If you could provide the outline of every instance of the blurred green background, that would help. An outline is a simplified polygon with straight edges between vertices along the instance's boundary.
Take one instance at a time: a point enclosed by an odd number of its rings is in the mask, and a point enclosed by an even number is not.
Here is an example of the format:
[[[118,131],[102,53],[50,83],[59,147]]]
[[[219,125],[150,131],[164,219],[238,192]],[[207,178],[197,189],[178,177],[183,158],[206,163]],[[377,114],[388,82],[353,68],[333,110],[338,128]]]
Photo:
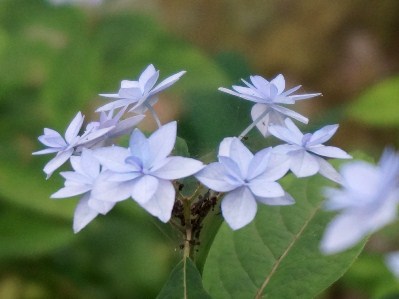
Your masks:
[[[399,0],[367,1],[269,0],[211,0],[195,1],[173,0],[74,0],[0,0],[0,298],[155,298],[179,257],[178,245],[160,233],[155,221],[131,201],[121,203],[105,217],[100,216],[75,236],[72,231],[72,216],[77,199],[55,201],[48,198],[64,183],[56,174],[46,182],[42,169],[51,156],[32,157],[30,153],[41,148],[37,138],[45,126],[62,132],[79,109],[91,120],[97,118],[93,110],[105,101],[96,94],[118,91],[121,79],[135,79],[150,62],[161,70],[161,78],[184,69],[188,73],[174,86],[162,95],[159,103],[155,107],[163,123],[175,119],[179,122],[179,135],[187,140],[192,156],[199,157],[215,149],[222,137],[238,135],[250,121],[249,112],[251,105],[217,91],[220,86],[229,87],[252,74],[259,74],[270,79],[279,73],[285,74],[288,88],[302,83],[304,92],[322,92],[324,96],[297,104],[296,110],[310,117],[308,132],[326,124],[340,123],[340,129],[332,142],[348,151],[360,150],[377,159],[386,144],[399,146]],[[399,284],[384,266],[382,254],[399,248],[397,224],[372,237],[365,251],[346,275],[319,298],[399,298]],[[148,130],[155,128],[152,121],[146,121],[141,127]],[[251,144],[259,142],[255,131],[249,135]]]

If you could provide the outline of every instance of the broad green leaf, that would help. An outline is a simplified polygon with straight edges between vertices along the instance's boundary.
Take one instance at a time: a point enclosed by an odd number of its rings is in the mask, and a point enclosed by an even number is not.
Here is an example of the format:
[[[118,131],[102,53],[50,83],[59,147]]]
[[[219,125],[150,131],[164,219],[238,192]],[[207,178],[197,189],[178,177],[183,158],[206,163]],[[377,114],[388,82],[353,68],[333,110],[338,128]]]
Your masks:
[[[74,237],[71,226],[66,222],[61,222],[57,219],[49,217],[45,217],[37,213],[25,211],[9,207],[1,209],[0,216],[0,259],[22,257],[31,257],[47,253],[52,250],[59,248],[69,243]]]
[[[398,96],[399,94],[399,77],[394,77],[381,82],[369,88],[352,104],[348,107],[347,116],[370,125],[381,127],[390,126],[399,126],[398,108],[399,100]]]
[[[186,141],[182,138],[177,136],[175,145],[173,151],[173,155],[177,156],[190,157],[189,151],[188,148]]]
[[[188,299],[209,299],[211,298],[203,288],[202,284],[201,277],[193,262],[188,258],[186,258],[179,262],[175,268],[173,269],[169,279],[162,289],[157,299],[181,299],[179,298]]]
[[[233,232],[227,225],[223,224],[216,237],[207,259],[204,270],[203,275],[205,289],[216,298],[312,298],[333,283],[344,273],[361,251],[363,244],[337,255],[323,256],[319,250],[319,244],[326,225],[331,219],[332,214],[321,210],[322,198],[320,194],[320,186],[325,185],[326,180],[319,177],[313,177],[309,179],[299,179],[289,176],[284,179],[284,187],[297,201],[295,205],[282,207],[258,205],[258,212],[254,221],[243,229]]]

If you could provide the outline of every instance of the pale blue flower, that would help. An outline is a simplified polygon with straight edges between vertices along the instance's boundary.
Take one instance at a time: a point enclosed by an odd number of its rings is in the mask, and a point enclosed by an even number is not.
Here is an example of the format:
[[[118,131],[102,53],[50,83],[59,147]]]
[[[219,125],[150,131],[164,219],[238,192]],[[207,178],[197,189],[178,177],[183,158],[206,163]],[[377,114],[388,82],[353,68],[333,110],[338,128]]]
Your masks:
[[[112,209],[115,203],[102,201],[97,199],[93,196],[91,191],[100,173],[100,163],[93,155],[91,150],[83,149],[81,156],[72,156],[70,159],[71,164],[74,171],[61,172],[61,175],[66,179],[64,184],[65,186],[55,193],[51,195],[51,198],[63,198],[81,195],[82,196],[75,210],[74,217],[73,228],[75,233],[79,232],[82,229],[99,214],[105,215],[107,213]]]
[[[226,221],[232,229],[236,230],[243,227],[249,223],[254,219],[257,209],[257,202],[269,205],[289,205],[294,203],[294,199],[284,191],[280,184],[275,181],[285,175],[288,170],[288,163],[283,155],[273,154],[272,149],[268,148],[264,149],[253,155],[238,138],[225,138],[220,144],[218,156],[218,162],[211,163],[195,175],[200,182],[212,190],[219,192],[226,192],[221,204],[222,213]]]
[[[203,168],[202,162],[193,159],[176,156],[169,156],[174,146],[176,139],[176,122],[172,122],[163,126],[156,131],[147,139],[139,129],[134,130],[131,136],[128,149],[116,146],[97,149],[95,155],[103,166],[107,169],[99,178],[96,183],[93,192],[94,196],[101,200],[112,202],[116,202],[124,200],[131,197],[152,215],[158,217],[161,221],[165,222],[169,221],[174,203],[175,199],[175,190],[171,181],[189,176],[197,172]]]
[[[100,96],[116,99],[118,99],[105,105],[97,109],[97,111],[106,111],[122,107],[132,106],[129,111],[133,111],[137,113],[144,113],[147,109],[151,109],[154,104],[156,103],[158,94],[178,81],[185,71],[179,72],[165,79],[157,85],[155,85],[159,77],[159,73],[151,63],[142,73],[137,81],[124,80],[121,82],[121,86],[117,94],[100,94]]]
[[[339,174],[326,160],[321,157],[348,159],[353,158],[342,150],[336,147],[330,146],[326,146],[322,144],[327,141],[334,135],[338,128],[338,125],[328,125],[312,133],[303,134],[292,121],[289,117],[285,121],[285,126],[280,126],[274,125],[269,127],[269,132],[276,137],[288,143],[288,144],[279,145],[274,148],[274,151],[288,156],[290,161],[290,170],[298,177],[306,177],[311,176],[319,172],[322,175],[331,180],[339,183],[341,179]]]
[[[94,132],[105,129],[110,128],[110,131],[94,141],[84,145],[87,148],[91,148],[91,149],[104,146],[111,145],[110,142],[115,138],[124,135],[129,134],[134,127],[144,119],[145,115],[138,115],[127,118],[120,120],[126,111],[126,107],[123,107],[114,117],[114,110],[110,110],[107,114],[105,111],[100,112],[100,116],[99,121],[91,122],[86,126],[86,132],[94,133]]]
[[[76,151],[81,151],[81,148],[88,143],[96,141],[97,140],[114,128],[110,127],[97,130],[94,132],[86,132],[79,137],[79,133],[83,124],[84,117],[79,111],[66,130],[64,138],[54,130],[46,128],[44,130],[44,135],[39,136],[38,139],[41,143],[49,148],[32,153],[34,155],[40,155],[44,154],[57,153],[55,157],[46,164],[43,170],[47,175],[47,179],[51,176],[53,172],[66,162]]]
[[[268,128],[270,124],[275,124],[284,126],[284,120],[287,116],[304,123],[308,123],[308,119],[300,114],[281,105],[288,104],[295,104],[296,101],[310,98],[321,95],[320,93],[294,95],[292,94],[302,86],[297,86],[286,91],[284,91],[285,87],[285,80],[283,75],[280,74],[270,81],[269,81],[260,76],[250,76],[250,83],[242,79],[246,86],[232,86],[233,90],[231,90],[224,88],[219,88],[219,90],[230,94],[257,103],[252,107],[251,114],[255,126],[256,125],[264,137],[269,136]]]
[[[343,179],[341,189],[329,188],[325,189],[325,194],[328,199],[325,206],[329,210],[339,210],[340,212],[328,225],[321,243],[321,248],[323,252],[329,254],[339,252],[351,247],[369,234],[374,232],[386,225],[392,222],[396,219],[397,208],[399,197],[399,155],[392,150],[388,149],[384,153],[378,165],[374,165],[361,161],[356,161],[343,166],[341,172]]]

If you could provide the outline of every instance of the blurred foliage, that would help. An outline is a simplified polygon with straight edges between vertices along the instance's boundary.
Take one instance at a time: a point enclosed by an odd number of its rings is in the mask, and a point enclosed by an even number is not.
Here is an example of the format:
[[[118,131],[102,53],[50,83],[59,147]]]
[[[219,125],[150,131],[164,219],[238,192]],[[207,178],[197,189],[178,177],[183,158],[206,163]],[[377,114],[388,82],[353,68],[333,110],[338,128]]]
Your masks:
[[[183,69],[188,72],[176,85],[163,95],[156,107],[163,123],[176,118],[179,122],[179,135],[188,141],[188,152],[197,157],[215,149],[222,137],[236,135],[244,129],[249,120],[249,104],[217,92],[219,86],[227,87],[256,72],[269,77],[280,71],[288,72],[291,79],[324,94],[323,101],[314,100],[316,109],[303,103],[300,109],[314,115],[320,123],[340,120],[344,122],[336,140],[339,145],[355,146],[366,144],[379,151],[386,141],[399,142],[396,117],[398,93],[397,79],[389,80],[363,91],[371,82],[378,82],[383,74],[398,75],[397,42],[398,2],[387,0],[364,5],[363,1],[334,2],[305,0],[300,4],[289,1],[246,1],[159,1],[159,6],[151,5],[155,1],[105,1],[104,7],[53,6],[44,0],[1,0],[0,5],[0,164],[0,298],[152,298],[156,296],[176,263],[180,252],[173,235],[160,233],[169,229],[161,224],[149,225],[153,219],[130,201],[119,204],[107,217],[99,217],[78,235],[72,233],[72,218],[76,199],[53,201],[48,197],[62,186],[62,180],[56,175],[46,182],[42,169],[49,156],[32,157],[31,153],[39,148],[37,138],[45,126],[62,132],[79,109],[90,119],[96,118],[94,109],[105,101],[96,94],[117,91],[121,79],[133,79],[151,62],[161,71],[161,78]],[[337,290],[343,296],[360,290],[360,298],[382,298],[398,291],[397,284],[384,269],[380,258],[371,258],[366,251],[342,280],[323,296],[330,299]],[[359,98],[351,105],[342,104],[348,98]],[[178,151],[187,152],[186,145],[180,142]],[[147,129],[153,128],[153,124],[144,123]],[[356,117],[357,123],[347,122]]]

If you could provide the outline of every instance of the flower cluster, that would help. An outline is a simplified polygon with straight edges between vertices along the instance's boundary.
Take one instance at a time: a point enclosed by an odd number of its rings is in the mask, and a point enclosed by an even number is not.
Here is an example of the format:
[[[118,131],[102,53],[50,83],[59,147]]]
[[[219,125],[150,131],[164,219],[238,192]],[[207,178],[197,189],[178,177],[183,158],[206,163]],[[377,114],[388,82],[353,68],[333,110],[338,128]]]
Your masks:
[[[159,93],[177,82],[185,72],[176,73],[157,84],[159,72],[150,64],[135,81],[123,80],[117,93],[100,95],[112,100],[96,110],[100,113],[99,121],[89,123],[81,134],[84,118],[80,111],[68,127],[64,136],[53,130],[47,128],[39,139],[47,148],[33,154],[57,153],[55,157],[43,168],[48,177],[69,159],[73,171],[60,172],[65,181],[65,186],[53,194],[52,198],[82,196],[76,208],[74,218],[74,231],[78,232],[99,214],[107,214],[117,202],[131,198],[152,215],[167,223],[179,211],[178,217],[183,225],[189,221],[187,212],[194,211],[198,215],[197,206],[215,207],[216,201],[221,200],[221,212],[228,225],[234,230],[242,228],[254,219],[258,204],[273,205],[292,205],[296,200],[277,182],[290,171],[298,177],[307,177],[318,173],[335,182],[345,182],[346,176],[342,179],[340,175],[324,158],[352,158],[340,148],[322,145],[337,132],[338,125],[326,126],[315,132],[303,134],[290,118],[306,123],[309,119],[283,106],[320,95],[316,93],[295,95],[300,85],[285,91],[285,79],[281,74],[269,81],[259,76],[250,76],[250,83],[243,80],[246,86],[233,86],[233,90],[223,88],[219,90],[256,103],[251,111],[253,122],[237,137],[226,137],[220,144],[216,162],[205,165],[195,159],[171,155],[177,136],[177,125],[175,121],[162,125],[153,107],[158,100]],[[278,146],[265,148],[253,154],[241,140],[255,126],[265,138],[273,136],[287,143]],[[193,176],[199,181],[199,187],[191,197],[181,196],[177,179]],[[136,127],[144,117],[145,111],[149,111],[158,125],[158,129],[147,137]],[[115,138],[126,134],[130,135],[128,148],[117,145]],[[207,199],[211,189],[212,204],[200,202]],[[129,112],[137,115],[126,117]]]

